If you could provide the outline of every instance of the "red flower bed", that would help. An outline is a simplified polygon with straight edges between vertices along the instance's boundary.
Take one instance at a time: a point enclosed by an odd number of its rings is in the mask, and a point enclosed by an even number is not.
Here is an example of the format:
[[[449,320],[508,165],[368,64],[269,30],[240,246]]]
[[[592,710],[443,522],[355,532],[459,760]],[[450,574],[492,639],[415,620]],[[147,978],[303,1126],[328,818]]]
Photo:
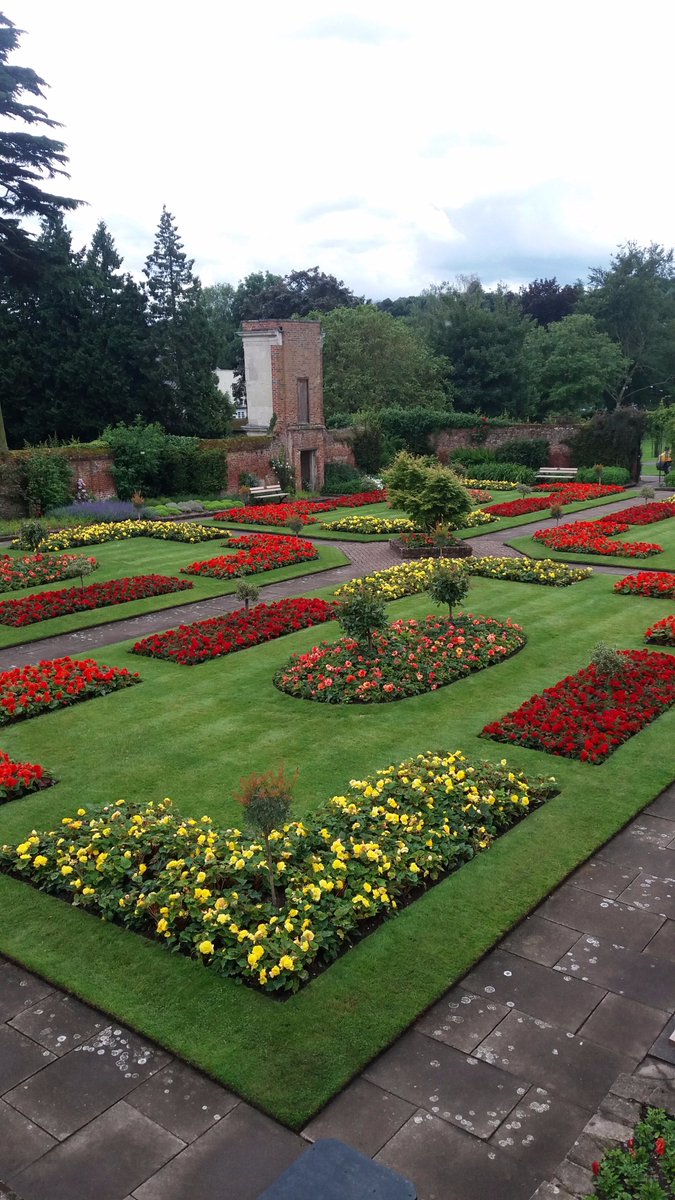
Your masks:
[[[625,671],[613,677],[600,673],[593,664],[529,699],[518,709],[484,727],[482,734],[497,741],[522,745],[552,754],[597,764],[601,763],[621,745],[675,703],[675,656],[642,650],[621,651],[626,660]]]
[[[581,521],[539,530],[534,533],[534,539],[553,549],[561,551],[572,551],[583,554],[612,555],[631,558],[643,558],[662,552],[663,547],[655,543],[613,541],[606,535],[610,532],[623,532],[630,527],[619,522],[598,523]]]
[[[614,516],[629,525],[644,525],[675,517],[675,505],[668,502],[655,502],[629,507]],[[612,522],[612,516],[598,518],[598,523]]]
[[[536,484],[536,490],[545,490],[559,503],[581,502],[610,495],[621,494],[626,490],[623,486],[615,485],[589,484],[562,481],[553,483]]]
[[[125,669],[100,665],[92,659],[78,660],[64,658],[49,660],[0,673],[0,725],[11,723],[114,691],[140,682],[140,676]]]
[[[52,583],[75,575],[77,566],[82,563],[87,573],[98,565],[95,558],[69,554],[51,555],[36,554],[17,558],[3,553],[0,557],[0,591],[11,590]]]
[[[286,503],[229,508],[214,514],[214,519],[235,523],[288,526],[289,521],[296,519],[306,524],[314,523],[314,514],[332,511],[341,507],[354,508],[382,502],[386,499],[386,493],[383,489],[334,498],[324,501],[307,501],[303,500]]]
[[[133,653],[174,661],[186,665],[192,665],[244,649],[333,619],[335,605],[320,599],[295,598],[282,600],[272,604],[259,604],[248,612],[242,610],[220,617],[194,623],[144,638],[133,646]]]
[[[237,553],[219,556],[206,560],[195,562],[187,567],[181,569],[181,573],[212,577],[220,579],[248,575],[315,559],[319,556],[317,549],[309,540],[272,534],[243,536],[232,539],[225,545],[239,548]]]
[[[643,571],[636,574],[627,576],[615,583],[613,591],[620,594],[633,594],[648,597],[667,599],[675,597],[675,574],[667,572]]]
[[[541,511],[550,507],[551,501],[550,497],[547,496],[543,497],[532,497],[490,505],[484,508],[484,511],[494,514],[496,516],[518,516],[527,514],[532,512]]]
[[[13,762],[7,753],[0,750],[0,804],[15,799],[32,792],[52,785],[55,781],[45,773],[44,768],[37,764]]]
[[[670,615],[657,622],[652,626],[648,628],[645,634],[645,640],[650,643],[671,646],[675,646],[675,616]]]
[[[193,587],[192,583],[177,578],[158,575],[147,575],[119,579],[91,585],[38,593],[18,599],[0,602],[0,624],[21,627],[56,617],[120,604],[139,599],[181,591]]]
[[[466,488],[470,496],[473,503],[483,505],[490,502],[492,500],[492,496],[490,492],[486,490],[475,488]]]
[[[400,620],[373,634],[373,651],[366,650],[354,638],[344,637],[334,643],[323,642],[306,653],[295,654],[274,676],[275,686],[294,697],[331,703],[361,704],[390,702],[436,690],[472,673],[494,665],[522,648],[526,641],[523,629],[510,621],[502,622],[490,617],[465,614],[455,618],[428,616],[420,620]]]

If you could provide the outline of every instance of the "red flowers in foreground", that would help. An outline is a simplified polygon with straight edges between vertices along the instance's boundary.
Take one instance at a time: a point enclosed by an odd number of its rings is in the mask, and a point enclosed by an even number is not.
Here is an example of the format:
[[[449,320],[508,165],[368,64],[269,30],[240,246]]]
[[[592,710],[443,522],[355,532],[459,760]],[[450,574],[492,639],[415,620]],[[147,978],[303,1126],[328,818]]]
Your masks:
[[[667,572],[647,571],[641,571],[636,574],[627,576],[616,582],[613,589],[615,593],[641,595],[639,596],[667,599],[675,597],[675,574]]]
[[[225,548],[238,548],[238,552],[197,562],[181,569],[181,573],[212,577],[221,579],[249,575],[318,558],[318,551],[310,540],[286,536],[254,534],[230,539]]]
[[[35,716],[120,689],[140,682],[140,677],[124,668],[108,667],[91,659],[79,660],[64,658],[49,660],[0,673],[0,726]]]
[[[283,599],[270,605],[260,604],[249,612],[244,610],[187,625],[142,639],[134,645],[133,652],[140,655],[171,660],[182,664],[191,665],[232,653],[332,619],[335,605],[319,599]]]
[[[98,565],[95,558],[69,554],[53,555],[34,554],[18,558],[4,553],[0,558],[0,591],[6,591],[55,582],[76,575],[78,564],[84,564],[87,573]]]
[[[645,640],[650,643],[664,645],[675,646],[675,616],[669,615],[648,628],[645,634]]]
[[[538,496],[489,505],[483,510],[498,516],[519,516],[549,508],[552,502],[550,496]]]
[[[518,709],[483,728],[482,735],[501,742],[514,743],[552,754],[600,764],[621,745],[675,703],[675,655],[640,650],[621,651],[626,661],[624,670],[612,677],[601,674],[593,663],[528,700]]]
[[[145,575],[92,584],[85,587],[77,587],[33,594],[22,598],[0,602],[0,624],[21,627],[59,616],[125,603],[130,601],[192,588],[193,583],[176,578],[158,575]]]
[[[668,502],[654,502],[640,505],[636,505],[623,510],[617,514],[599,518],[598,523],[600,524],[617,519],[629,525],[644,525],[675,517],[675,505]]]
[[[214,514],[214,519],[235,523],[288,526],[289,521],[296,519],[306,524],[315,523],[313,514],[331,511],[342,507],[353,508],[383,502],[386,498],[386,492],[382,490],[375,490],[323,501],[307,501],[303,500],[286,503],[230,508]]]
[[[0,803],[18,798],[30,792],[50,786],[54,781],[45,772],[43,767],[37,764],[13,762],[7,753],[0,750]]]
[[[610,519],[607,523],[579,521],[538,530],[533,535],[534,539],[555,550],[562,551],[571,551],[582,554],[610,555],[634,558],[644,558],[662,552],[663,547],[657,543],[639,542],[624,542],[613,540],[608,536],[609,532],[619,532],[627,530],[629,526]]]
[[[546,494],[534,496],[489,506],[484,511],[490,512],[498,516],[519,516],[549,508],[554,503],[565,505],[623,492],[624,488],[612,485],[562,483],[538,485],[540,489],[546,489]]]

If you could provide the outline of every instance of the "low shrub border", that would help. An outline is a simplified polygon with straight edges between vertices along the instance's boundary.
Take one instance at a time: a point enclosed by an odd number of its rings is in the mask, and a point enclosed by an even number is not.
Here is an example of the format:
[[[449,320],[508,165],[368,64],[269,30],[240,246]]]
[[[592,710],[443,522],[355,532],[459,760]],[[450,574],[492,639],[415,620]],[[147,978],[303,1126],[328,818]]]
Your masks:
[[[483,736],[509,744],[515,743],[551,754],[600,765],[620,746],[675,703],[675,656],[642,650],[620,651],[625,664],[621,672],[613,675],[603,672],[593,663],[528,700],[518,709],[483,727]]]
[[[32,792],[51,786],[56,781],[47,774],[42,766],[26,762],[14,762],[6,752],[0,750],[0,803],[4,803],[21,797]]]
[[[613,590],[618,594],[628,594],[665,599],[675,598],[675,573],[652,571],[643,571],[636,574],[627,576],[615,583]]]
[[[195,562],[182,569],[180,573],[222,579],[247,575],[289,566],[318,558],[318,551],[310,540],[286,536],[264,535],[244,536],[230,539],[224,546],[234,549],[235,553]]]
[[[464,564],[466,570],[472,575],[511,581],[532,583],[548,586],[566,586],[589,578],[593,571],[589,568],[576,568],[551,560],[489,556],[484,558],[471,557]],[[335,597],[342,597],[353,593],[365,583],[372,584],[382,591],[385,600],[390,601],[416,594],[425,590],[429,576],[436,563],[446,561],[430,558],[424,558],[398,565],[349,582],[336,589]],[[452,563],[458,560],[448,559]]]
[[[0,673],[0,726],[32,717],[115,691],[140,682],[138,674],[129,672],[126,668],[108,667],[91,659],[79,660],[64,657],[59,659],[43,660],[38,664],[19,667]]]
[[[53,618],[110,606],[114,606],[145,598],[186,590],[193,586],[192,582],[172,577],[152,574],[124,578],[72,588],[36,593],[17,599],[0,602],[0,624],[15,627],[22,627]]]
[[[38,554],[16,558],[3,553],[0,557],[0,592],[21,589],[59,581],[76,576],[78,566],[82,564],[85,574],[98,567],[97,560],[92,557],[64,554],[57,557]]]
[[[270,604],[259,604],[248,612],[241,610],[231,614],[194,623],[147,637],[135,643],[133,653],[150,657],[169,660],[185,665],[192,665],[225,655],[334,619],[334,605],[321,599],[293,598]]]
[[[675,616],[670,615],[657,622],[646,630],[645,635],[645,641],[649,643],[661,645],[675,646]]]
[[[197,821],[174,812],[170,799],[141,805],[123,801],[65,817],[55,831],[32,832],[19,845],[0,847],[0,868],[96,915],[158,940],[167,948],[195,958],[215,971],[273,993],[293,992],[361,935],[359,927],[391,916],[415,895],[491,846],[492,842],[558,791],[552,780],[528,780],[505,763],[470,763],[459,753],[426,753],[387,768],[364,780],[352,780],[348,791],[323,803],[309,820],[289,822],[269,836],[274,848],[274,869],[283,898],[279,909],[271,903],[263,841],[244,837],[238,829],[217,830],[208,815]]]
[[[353,638],[344,637],[333,643],[324,642],[308,652],[296,654],[275,674],[274,683],[279,689],[296,698],[342,704],[366,704],[390,702],[436,690],[478,671],[495,665],[523,647],[527,639],[519,625],[478,615],[467,614],[456,618],[429,616],[420,622],[399,620],[374,635],[372,651]]]
[[[55,551],[66,550],[73,547],[100,544],[113,540],[123,540],[135,537],[148,537],[192,544],[223,537],[223,530],[187,522],[167,524],[159,521],[124,521],[78,526],[47,534],[40,545],[40,551]]]

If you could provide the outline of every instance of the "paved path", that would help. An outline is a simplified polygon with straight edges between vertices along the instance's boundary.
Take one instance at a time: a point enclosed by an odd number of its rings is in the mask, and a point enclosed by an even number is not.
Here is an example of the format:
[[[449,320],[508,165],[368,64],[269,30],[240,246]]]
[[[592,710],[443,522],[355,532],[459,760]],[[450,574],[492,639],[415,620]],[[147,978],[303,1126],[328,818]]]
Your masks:
[[[297,1136],[154,1045],[5,960],[0,964],[0,1176],[25,1200],[252,1200],[317,1137],[337,1137],[414,1181],[420,1200],[527,1200],[543,1180],[549,1179],[620,1073],[654,1071],[648,1051],[664,1029],[671,1029],[675,1002],[675,792],[674,785],[555,892],[349,1086]]]

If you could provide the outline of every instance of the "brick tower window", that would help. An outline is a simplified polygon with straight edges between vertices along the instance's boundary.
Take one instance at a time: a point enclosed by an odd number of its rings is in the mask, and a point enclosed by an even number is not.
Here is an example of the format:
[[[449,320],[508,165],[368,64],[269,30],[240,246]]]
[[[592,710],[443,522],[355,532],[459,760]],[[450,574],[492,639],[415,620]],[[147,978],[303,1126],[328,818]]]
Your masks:
[[[309,424],[309,381],[307,377],[297,378],[298,419],[300,424]]]

